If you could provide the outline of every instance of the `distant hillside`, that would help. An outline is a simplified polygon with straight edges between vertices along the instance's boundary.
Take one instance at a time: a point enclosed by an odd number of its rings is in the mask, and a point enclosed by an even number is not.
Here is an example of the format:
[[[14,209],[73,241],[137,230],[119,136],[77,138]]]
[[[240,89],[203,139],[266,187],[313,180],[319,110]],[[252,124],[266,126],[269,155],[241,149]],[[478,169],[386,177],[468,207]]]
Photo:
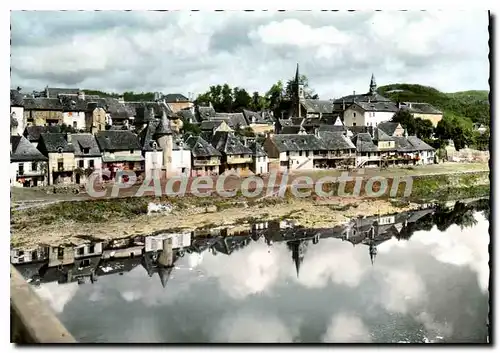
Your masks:
[[[415,84],[394,84],[379,87],[377,92],[395,101],[400,101],[423,102],[428,103],[441,110],[447,115],[463,117],[469,118],[472,122],[476,123],[490,124],[490,107],[488,99],[489,91],[468,91],[449,93],[444,93],[439,91],[434,88]]]

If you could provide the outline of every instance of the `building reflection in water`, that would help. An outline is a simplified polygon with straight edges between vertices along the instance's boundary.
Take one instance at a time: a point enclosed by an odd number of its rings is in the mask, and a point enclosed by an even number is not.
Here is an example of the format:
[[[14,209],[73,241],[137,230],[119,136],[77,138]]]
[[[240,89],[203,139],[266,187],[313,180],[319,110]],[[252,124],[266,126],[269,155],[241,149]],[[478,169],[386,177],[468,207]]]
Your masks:
[[[452,208],[434,207],[395,214],[355,218],[346,224],[330,228],[312,229],[302,228],[290,221],[268,221],[251,225],[247,227],[226,228],[173,233],[160,231],[150,235],[104,241],[89,241],[85,244],[74,246],[42,246],[29,250],[11,249],[11,262],[29,282],[36,286],[42,283],[54,282],[63,283],[75,282],[79,284],[94,283],[101,277],[113,274],[123,275],[140,265],[145,269],[149,277],[158,276],[163,287],[167,285],[176,261],[186,253],[201,253],[208,251],[215,255],[229,255],[263,238],[268,246],[272,247],[274,243],[285,243],[291,253],[298,277],[300,273],[300,268],[310,246],[321,246],[321,239],[332,238],[350,242],[353,246],[362,245],[367,246],[371,264],[375,263],[378,246],[389,239],[408,240],[416,230],[429,230],[435,224],[441,229],[450,225],[449,220],[453,219],[455,223],[464,226],[470,225],[470,214],[474,209],[489,213],[489,200],[480,200],[473,204],[456,203]]]

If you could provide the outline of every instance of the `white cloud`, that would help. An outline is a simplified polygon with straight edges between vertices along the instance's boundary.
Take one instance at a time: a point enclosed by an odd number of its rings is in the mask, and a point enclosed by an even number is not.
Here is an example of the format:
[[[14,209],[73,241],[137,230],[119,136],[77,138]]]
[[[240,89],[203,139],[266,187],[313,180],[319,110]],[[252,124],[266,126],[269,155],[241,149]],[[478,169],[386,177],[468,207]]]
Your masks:
[[[322,340],[327,343],[366,343],[371,341],[371,335],[368,329],[360,318],[351,313],[339,313],[333,317]]]
[[[263,92],[278,80],[286,80],[293,76],[296,62],[301,63],[301,72],[309,76],[311,86],[324,99],[367,90],[371,72],[375,74],[380,85],[398,82],[418,83],[433,86],[445,92],[470,89],[488,89],[489,70],[487,16],[486,12],[444,12],[398,12],[314,13],[231,12],[205,13],[181,12],[156,13],[152,12],[16,12],[12,14],[12,87],[19,86],[28,90],[43,88],[47,85],[76,87],[118,91],[132,90],[137,91],[191,92],[202,93],[209,85],[225,83]]]
[[[235,343],[292,343],[298,332],[298,325],[289,326],[277,317],[268,313],[251,313],[237,312],[223,318],[212,332],[214,342]]]
[[[42,283],[39,288],[35,288],[36,293],[44,300],[49,303],[52,309],[57,313],[62,313],[66,305],[75,295],[79,288],[78,284],[75,282],[60,284],[57,282]]]

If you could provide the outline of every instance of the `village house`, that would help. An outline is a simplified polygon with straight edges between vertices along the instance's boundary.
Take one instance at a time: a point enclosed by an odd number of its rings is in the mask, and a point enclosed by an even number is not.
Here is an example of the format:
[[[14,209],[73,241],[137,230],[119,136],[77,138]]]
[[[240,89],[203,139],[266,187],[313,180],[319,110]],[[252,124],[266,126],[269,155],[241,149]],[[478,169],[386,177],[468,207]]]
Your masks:
[[[59,125],[56,125],[52,126],[27,126],[24,131],[23,134],[34,147],[37,148],[41,137],[42,132],[43,133],[61,133],[61,126]]]
[[[103,252],[103,243],[101,242],[91,242],[93,243],[88,243],[75,246],[74,249],[74,259],[77,260],[88,257],[99,256],[101,256]]]
[[[105,108],[100,103],[96,102],[89,102],[87,105],[87,110],[85,113],[85,119],[86,131],[91,132],[93,135],[99,131],[103,131],[106,129],[107,121],[107,116]]]
[[[355,165],[356,151],[356,147],[348,137],[342,132],[320,131],[318,128],[315,132],[315,137],[320,140],[324,148],[314,151],[313,157],[314,163],[314,168],[320,168],[324,169],[346,167]]]
[[[172,175],[177,176],[191,176],[192,162],[191,151],[185,143],[180,135],[176,135],[173,141],[172,160],[171,167]]]
[[[60,98],[35,98],[29,97],[24,99],[24,118],[27,126],[32,125],[42,126],[47,125],[62,125],[64,120],[63,109],[63,105]]]
[[[263,134],[274,131],[274,123],[268,119],[264,118],[259,113],[248,110],[243,109],[242,112],[249,128],[256,134]]]
[[[30,263],[47,261],[49,258],[49,248],[45,246],[39,246],[28,250],[24,249],[10,249],[10,259],[11,263],[16,265]]]
[[[190,149],[192,158],[192,176],[197,176],[218,175],[220,170],[222,154],[204,139],[200,136],[189,136],[185,142],[186,147]]]
[[[270,164],[279,168],[280,171],[299,169],[304,170],[309,170],[314,168],[313,157],[315,151],[319,151],[323,149],[322,145],[315,135],[303,134],[305,135],[280,134],[276,135],[270,134],[266,139],[263,145],[264,149],[268,155]]]
[[[27,187],[36,186],[43,186],[47,184],[48,162],[48,158],[45,156],[37,149],[23,136],[10,136],[10,143],[11,149],[10,154],[10,182],[11,186]]]
[[[80,92],[79,96],[63,96],[59,98],[61,102],[63,110],[63,116],[62,123],[72,128],[76,131],[86,131],[86,112],[88,108],[84,93]]]
[[[49,257],[48,267],[65,266],[74,263],[75,257],[75,252],[73,248],[68,246],[50,246],[49,249],[48,259]]]
[[[26,126],[26,120],[24,116],[24,96],[20,93],[21,89],[19,88],[14,90],[10,90],[10,103],[11,125],[11,135],[22,135]],[[16,127],[13,130],[12,127]]]
[[[261,175],[263,174],[267,174],[269,170],[269,159],[267,154],[259,143],[255,142],[251,142],[248,147],[251,149],[253,162],[251,167],[251,171],[255,174]]]
[[[225,132],[219,131],[214,134],[211,142],[212,146],[222,154],[222,161],[220,169],[220,172],[223,173],[228,170],[233,171],[240,175],[244,175],[249,173],[253,162],[252,157],[253,151],[247,147],[237,138],[233,132]]]
[[[443,113],[439,110],[435,108],[431,105],[427,103],[405,102],[398,106],[402,109],[406,109],[412,114],[414,118],[419,118],[424,120],[428,120],[432,122],[434,129],[443,117]]]
[[[348,107],[344,112],[344,124],[347,126],[368,126],[375,127],[379,124],[391,120],[395,113],[399,110],[397,104],[390,102],[355,102]]]
[[[75,157],[74,152],[74,147],[71,142],[71,138],[68,139],[69,134],[59,133],[42,133],[38,144],[38,148],[42,154],[48,157],[48,167],[49,185],[58,184],[70,184],[74,182]]]
[[[229,126],[229,127],[235,131],[239,129],[243,129],[247,127],[248,125],[243,114],[244,113],[220,113],[216,112],[215,117],[210,119],[211,120],[224,120]]]
[[[200,126],[200,130],[207,136],[211,136],[217,132],[218,131],[222,131],[231,132],[235,131],[229,127],[225,120],[206,120],[201,122]]]
[[[375,167],[380,166],[381,156],[380,150],[377,145],[373,143],[372,136],[368,133],[358,133],[351,139],[356,147],[356,167]]]
[[[162,233],[145,237],[145,241],[144,250],[146,253],[163,250],[163,241],[167,239],[171,239],[172,243],[172,250],[185,249],[191,245],[191,232],[184,232],[182,233]]]
[[[102,162],[101,153],[94,135],[90,133],[82,133],[78,134],[74,134],[68,135],[69,138],[74,147],[75,162],[76,168],[74,172],[75,174],[75,183],[77,184],[86,183],[89,176],[94,172],[98,174],[96,179],[100,181],[102,178]]]
[[[165,95],[160,99],[164,102],[169,106],[173,113],[176,113],[182,110],[186,109],[190,109],[194,106],[193,102],[190,101],[190,99],[181,94],[177,93],[172,93],[174,94],[167,94]]]
[[[127,130],[109,130],[97,132],[95,136],[102,155],[102,174],[104,180],[114,180],[121,171],[133,171],[138,176],[142,175],[145,171],[144,160],[137,135]],[[124,176],[127,181],[129,176]],[[109,173],[109,177],[105,174]]]

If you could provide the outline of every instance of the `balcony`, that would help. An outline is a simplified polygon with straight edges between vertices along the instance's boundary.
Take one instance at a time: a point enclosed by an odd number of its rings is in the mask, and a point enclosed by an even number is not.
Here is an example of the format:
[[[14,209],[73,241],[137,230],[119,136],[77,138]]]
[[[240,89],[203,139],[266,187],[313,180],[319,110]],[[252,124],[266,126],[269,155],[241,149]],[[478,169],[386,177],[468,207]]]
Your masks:
[[[217,166],[221,164],[220,161],[220,159],[193,159],[193,166]]]
[[[252,157],[251,156],[247,157],[233,156],[227,156],[227,164],[239,164],[252,163],[253,161]]]

